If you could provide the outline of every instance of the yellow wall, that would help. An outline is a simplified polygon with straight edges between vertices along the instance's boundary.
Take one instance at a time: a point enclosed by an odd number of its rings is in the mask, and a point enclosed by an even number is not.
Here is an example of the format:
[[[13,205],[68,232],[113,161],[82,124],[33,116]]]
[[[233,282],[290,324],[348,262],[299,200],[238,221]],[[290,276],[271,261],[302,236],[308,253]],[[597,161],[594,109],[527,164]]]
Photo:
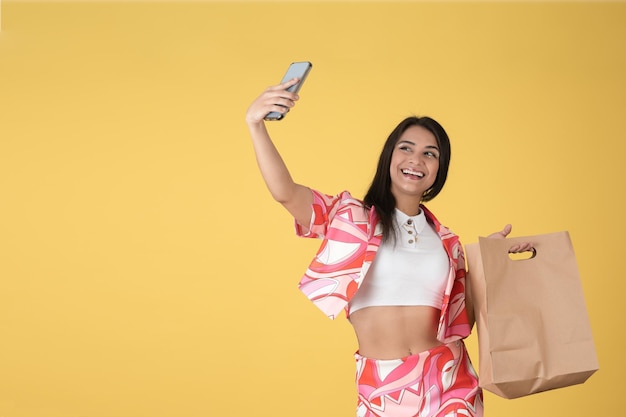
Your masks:
[[[620,413],[624,346],[622,308],[626,282],[621,272],[626,144],[626,3],[371,2],[317,3],[208,2],[60,3],[3,1],[0,40],[0,417],[37,417],[353,416],[354,412],[353,364],[354,336],[345,320],[329,321],[298,292],[296,284],[320,242],[296,239],[288,215],[270,198],[257,171],[244,120],[246,106],[266,86],[278,82],[291,60],[310,60],[315,64],[296,110],[270,128],[296,180],[333,194],[346,188],[361,196],[369,183],[382,142],[398,120],[414,113],[432,115],[448,129],[453,143],[453,160],[447,188],[429,207],[468,244],[511,221],[516,236],[569,230],[575,245],[601,368],[586,384],[510,401],[486,393],[487,417],[616,415]],[[476,362],[476,339],[467,341]]]

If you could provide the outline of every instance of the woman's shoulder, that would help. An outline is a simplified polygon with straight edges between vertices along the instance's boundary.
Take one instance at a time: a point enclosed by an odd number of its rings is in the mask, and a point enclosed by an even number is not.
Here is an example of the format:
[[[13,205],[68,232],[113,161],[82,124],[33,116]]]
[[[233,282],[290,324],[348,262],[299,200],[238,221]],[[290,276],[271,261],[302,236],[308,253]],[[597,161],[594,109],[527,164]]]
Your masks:
[[[442,239],[449,239],[453,238],[458,239],[458,237],[452,230],[441,223],[433,213],[433,212],[429,210],[426,206],[422,205],[420,207],[424,212],[427,219],[430,224],[432,224],[436,231]]]
[[[314,195],[314,199],[316,202],[320,202],[327,206],[338,204],[342,206],[349,205],[361,207],[366,207],[363,201],[353,196],[349,190],[345,190],[333,195],[324,193],[314,189],[311,189]]]

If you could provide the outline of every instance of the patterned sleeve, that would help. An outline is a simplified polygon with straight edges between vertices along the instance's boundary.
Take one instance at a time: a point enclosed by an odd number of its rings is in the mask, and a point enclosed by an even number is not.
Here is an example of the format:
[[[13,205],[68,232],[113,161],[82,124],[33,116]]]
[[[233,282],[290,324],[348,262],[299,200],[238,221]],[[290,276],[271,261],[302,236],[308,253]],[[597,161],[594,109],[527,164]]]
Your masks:
[[[330,223],[339,206],[339,202],[347,198],[352,198],[349,193],[345,191],[335,196],[327,195],[315,190],[311,190],[313,194],[312,215],[310,223],[307,227],[300,224],[294,220],[296,235],[301,237],[314,238],[324,238]]]

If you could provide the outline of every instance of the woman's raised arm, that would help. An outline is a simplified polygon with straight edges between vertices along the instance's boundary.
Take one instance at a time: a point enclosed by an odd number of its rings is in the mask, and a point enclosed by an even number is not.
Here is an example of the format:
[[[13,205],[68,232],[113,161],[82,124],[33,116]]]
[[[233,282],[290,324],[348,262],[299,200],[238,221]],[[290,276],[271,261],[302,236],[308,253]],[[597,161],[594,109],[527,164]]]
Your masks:
[[[300,225],[308,227],[312,216],[312,208],[313,196],[309,188],[294,182],[287,167],[270,137],[265,124],[264,118],[268,113],[275,111],[286,113],[293,107],[299,98],[297,94],[285,90],[296,83],[299,79],[293,79],[285,83],[267,88],[261,95],[252,102],[246,114],[246,120],[252,140],[258,166],[269,191],[274,199],[287,209]]]

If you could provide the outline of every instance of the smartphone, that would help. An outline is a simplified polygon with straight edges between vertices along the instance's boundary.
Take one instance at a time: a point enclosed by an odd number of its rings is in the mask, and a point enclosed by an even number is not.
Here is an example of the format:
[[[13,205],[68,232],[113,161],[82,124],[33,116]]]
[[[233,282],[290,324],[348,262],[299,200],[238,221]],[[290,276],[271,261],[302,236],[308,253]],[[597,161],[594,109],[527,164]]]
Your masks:
[[[300,62],[293,62],[289,67],[281,82],[282,83],[294,78],[299,78],[299,82],[296,84],[288,88],[287,91],[297,93],[300,89],[312,67],[311,63],[307,61]],[[281,120],[285,115],[285,114],[278,112],[271,112],[265,116],[265,120]]]

